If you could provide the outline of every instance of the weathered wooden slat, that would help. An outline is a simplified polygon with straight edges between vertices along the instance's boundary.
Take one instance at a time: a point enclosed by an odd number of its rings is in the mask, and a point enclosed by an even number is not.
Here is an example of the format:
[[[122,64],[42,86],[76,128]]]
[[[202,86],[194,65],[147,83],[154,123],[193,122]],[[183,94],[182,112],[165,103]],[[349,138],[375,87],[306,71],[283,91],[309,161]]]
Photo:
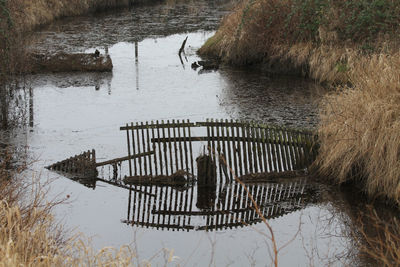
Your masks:
[[[274,142],[269,143],[268,141],[268,146],[270,150],[269,153],[270,151],[271,160],[273,168],[273,171],[279,171],[278,166],[276,150],[275,151],[275,146]],[[268,138],[270,140],[274,138],[273,132],[275,131],[271,129],[266,129],[267,136],[267,140]]]
[[[222,180],[223,176],[222,174],[222,170],[225,166],[226,169],[226,163],[225,155],[221,153],[221,144],[222,136],[220,139],[220,127],[218,126],[216,126],[216,136],[217,140],[216,145],[216,149],[218,157],[219,173],[219,181],[220,185],[223,181]],[[218,120],[215,121],[218,122]]]
[[[148,155],[148,160],[149,174],[152,175],[153,170],[152,172],[153,166],[152,168],[153,163],[152,158],[151,156],[155,153]],[[147,151],[151,151],[150,144],[150,136],[149,129],[147,126],[146,131]],[[148,123],[146,120],[146,125],[148,125]],[[154,149],[153,150],[154,152]]]
[[[168,162],[167,145],[167,143],[163,143],[163,147],[164,155],[165,165],[166,175],[168,175],[169,174],[168,169],[169,166],[168,165],[169,160]],[[161,128],[162,130],[162,135],[164,139],[166,137],[165,132],[165,128]],[[161,124],[164,124],[164,122],[162,119]]]
[[[172,127],[171,129],[173,133],[173,143],[174,153],[173,153],[175,157],[175,162],[176,170],[177,170],[181,169],[179,167],[178,155],[177,140],[176,133],[175,131],[177,127],[173,126],[175,127]],[[175,126],[175,120],[172,120],[172,122]]]
[[[243,154],[243,159],[244,173],[247,174],[248,172],[248,161],[247,156],[248,152],[247,147],[247,141],[243,141],[245,142],[242,142]],[[241,133],[243,138],[247,139],[246,136],[246,132],[245,127],[242,126],[241,129]]]
[[[188,157],[189,159],[188,152],[188,147],[187,142],[183,142],[184,151],[185,159],[185,168],[186,172],[189,172],[189,162]],[[183,127],[182,129],[183,133],[183,138],[186,138],[186,132],[188,128],[187,127]]]
[[[180,170],[184,170],[185,169],[184,164],[183,150],[182,146],[182,142],[180,141],[178,141],[178,148],[179,152],[180,162],[181,165]],[[177,126],[179,127],[177,127],[178,137],[177,137],[178,139],[181,138],[181,127]],[[178,119],[177,123],[179,126],[179,121]],[[184,128],[183,129],[184,131]]]
[[[132,130],[136,130],[135,133],[136,139],[136,143],[137,153],[140,154],[141,154],[140,139],[140,133],[139,129],[136,128],[132,128]],[[139,157],[138,160],[138,169],[139,169],[138,173],[139,175],[143,175],[142,168],[142,157]],[[139,124],[137,121],[136,126],[139,126]]]
[[[285,130],[281,130],[278,132],[279,138],[280,148],[281,150],[282,160],[283,170],[281,171],[287,171],[291,168],[289,168],[288,159],[288,153],[286,145]]]
[[[231,153],[230,146],[229,142],[226,141],[226,138],[228,133],[228,129],[225,127],[221,127],[222,145],[222,151],[225,162],[224,162],[226,166],[225,167],[225,176],[227,180],[228,181],[232,181],[232,174],[230,170],[232,169]]]
[[[244,127],[244,132],[247,138],[246,137],[247,141],[246,143],[247,149],[248,163],[249,169],[249,173],[253,173],[254,172],[253,167],[253,159],[252,146],[253,144],[251,136],[251,126],[252,125],[248,124]]]
[[[111,164],[117,163],[131,159],[139,158],[141,157],[145,157],[154,154],[154,151],[149,151],[144,153],[136,154],[124,157],[117,158],[110,160],[97,163],[94,165],[97,167],[103,166]]]
[[[174,142],[174,139],[171,140],[173,141],[168,143],[168,144],[170,164],[170,170],[171,174],[174,173],[174,169],[173,164],[174,164],[173,160],[172,145],[171,143]],[[173,127],[167,128],[168,139],[169,138],[171,138],[171,131],[170,131],[174,126],[173,124]],[[170,124],[169,120],[167,120],[167,124]]]
[[[260,143],[256,141],[256,126],[255,124],[251,124],[251,130],[252,144],[253,156],[254,172],[258,172],[259,167],[259,163],[261,163],[258,159],[258,149],[257,144]]]
[[[191,172],[193,176],[194,174],[194,170],[193,155],[193,151],[192,142],[189,143],[190,164],[191,162]],[[189,125],[187,126],[188,130],[188,137],[190,140],[191,136],[191,126]],[[189,123],[189,120],[188,121]]]
[[[237,158],[238,162],[238,166],[239,170],[237,176],[239,175],[243,175],[243,165],[241,153],[241,144],[238,140],[236,143],[236,151],[234,151],[235,156],[238,156],[234,159],[236,160]],[[239,126],[236,126],[235,128],[236,132],[236,136],[239,137],[240,133],[239,128]],[[232,133],[233,135],[233,130]],[[235,164],[236,166],[236,161]],[[232,120],[231,122],[233,122]]]
[[[159,157],[160,171],[161,175],[163,175],[163,159],[161,147],[161,144],[157,142],[158,144],[158,152],[160,159]],[[160,138],[160,128],[155,128],[157,129],[156,133],[157,131],[157,137]],[[157,125],[159,125],[159,121],[157,119],[156,124]],[[156,159],[156,156],[155,157]]]
[[[158,175],[158,167],[156,151],[157,151],[156,148],[156,144],[154,143],[152,143],[152,148],[150,149],[150,147],[147,149],[150,151],[152,149],[155,152],[153,156],[154,165],[155,175]],[[153,128],[151,128],[151,134],[153,138],[155,135],[155,129]],[[147,138],[149,145],[150,146],[150,138],[148,135]],[[153,121],[151,121],[151,124],[153,124]]]
[[[160,128],[158,129],[165,128],[174,128],[179,126],[180,127],[196,127],[201,125],[196,125],[195,123],[187,122],[183,122],[179,123],[179,124],[167,121],[165,124],[163,120],[160,124],[155,123],[157,124],[140,125],[139,124],[128,126],[124,126],[120,127],[120,130],[133,129],[138,129],[140,130],[144,128]]]
[[[169,224],[154,224],[145,222],[137,221],[131,220],[133,221],[122,221],[123,223],[136,225],[140,226],[157,228],[166,229],[185,230],[192,230],[196,228],[193,226],[188,225],[186,226],[177,225]]]
[[[146,148],[145,135],[145,131],[144,133],[145,127],[141,127],[141,132],[142,146],[143,152],[146,152]],[[148,175],[147,168],[147,159],[148,158],[144,157],[143,158],[144,175]],[[145,123],[141,122],[141,126],[144,126],[144,124]]]

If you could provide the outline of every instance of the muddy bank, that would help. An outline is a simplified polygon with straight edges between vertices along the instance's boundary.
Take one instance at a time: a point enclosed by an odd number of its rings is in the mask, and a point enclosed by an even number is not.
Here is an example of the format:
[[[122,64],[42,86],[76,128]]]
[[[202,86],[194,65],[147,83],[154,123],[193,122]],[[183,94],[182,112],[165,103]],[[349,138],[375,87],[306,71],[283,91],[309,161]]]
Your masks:
[[[112,71],[113,66],[112,61],[109,55],[103,55],[95,53],[81,53],[69,54],[61,52],[56,54],[51,55],[35,54],[30,55],[31,66],[28,70],[29,73],[66,72],[73,72],[77,71],[86,72],[107,72]]]

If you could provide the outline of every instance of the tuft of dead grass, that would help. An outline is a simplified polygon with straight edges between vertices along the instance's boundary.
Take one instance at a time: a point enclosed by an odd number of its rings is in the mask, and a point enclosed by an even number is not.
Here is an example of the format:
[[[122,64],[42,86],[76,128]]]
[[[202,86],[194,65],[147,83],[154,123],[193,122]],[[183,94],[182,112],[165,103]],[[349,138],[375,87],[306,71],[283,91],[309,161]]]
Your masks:
[[[400,73],[400,52],[393,54],[382,54],[362,57],[358,59],[349,75],[349,80],[353,86],[340,86],[334,93],[327,95],[321,105],[321,120],[318,132],[321,145],[318,163],[323,174],[333,178],[339,183],[350,181],[363,185],[370,196],[375,197],[387,197],[399,205],[400,201]]]

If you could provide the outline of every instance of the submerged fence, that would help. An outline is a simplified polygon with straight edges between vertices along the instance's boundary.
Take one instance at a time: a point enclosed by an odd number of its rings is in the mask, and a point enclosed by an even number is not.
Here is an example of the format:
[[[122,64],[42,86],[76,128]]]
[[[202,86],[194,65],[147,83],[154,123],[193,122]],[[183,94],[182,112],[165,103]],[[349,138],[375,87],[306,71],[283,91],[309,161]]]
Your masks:
[[[48,166],[52,170],[68,173],[87,186],[94,188],[98,180],[129,189],[128,214],[125,223],[160,229],[185,230],[215,230],[242,226],[261,222],[260,214],[267,219],[280,216],[303,207],[303,200],[307,197],[305,179],[296,179],[315,160],[317,153],[315,138],[311,132],[269,126],[260,123],[210,119],[202,122],[193,122],[180,120],[132,123],[119,128],[126,133],[127,155],[97,163],[94,149]],[[246,182],[246,187],[260,209],[258,214],[245,189],[236,178]],[[282,177],[289,178],[279,182],[273,181]],[[197,186],[193,186],[197,180]]]
[[[260,173],[283,172],[305,169],[313,162],[316,156],[316,150],[313,146],[314,142],[314,137],[311,132],[287,129],[249,122],[242,122],[230,120],[215,120],[211,119],[204,122],[176,121],[162,121],[128,124],[120,129],[126,131],[128,152],[128,158],[146,152],[147,156],[129,160],[129,176],[144,176],[170,175],[182,169],[195,176],[197,169],[196,158],[200,155],[209,155],[217,168],[217,179],[220,183],[234,181],[234,176],[239,177],[252,173]]]
[[[176,231],[203,230],[209,231],[246,226],[261,222],[260,214],[267,219],[279,217],[304,207],[309,195],[307,182],[303,178],[279,183],[272,183],[252,184],[247,187],[258,207],[260,215],[256,210],[245,189],[237,183],[222,184],[215,188],[192,187],[186,190],[177,190],[171,187],[147,186],[134,186],[135,191],[129,191],[127,219],[122,222],[132,225]]]
[[[215,168],[214,173],[215,182],[222,183],[232,182],[237,177],[249,178],[249,174],[260,173],[258,174],[283,173],[306,169],[315,159],[317,152],[315,139],[311,132],[269,126],[259,123],[228,120],[217,120],[209,119],[202,122],[192,122],[188,120],[145,122],[127,124],[119,129],[126,132],[127,156],[113,159],[102,162],[96,162],[95,151],[93,150],[56,163],[47,167],[50,169],[74,174],[80,178],[97,178],[99,173],[107,180],[112,180],[122,185],[124,177],[140,181],[144,179],[159,181],[180,173],[193,177],[198,176],[202,156],[206,156]]]

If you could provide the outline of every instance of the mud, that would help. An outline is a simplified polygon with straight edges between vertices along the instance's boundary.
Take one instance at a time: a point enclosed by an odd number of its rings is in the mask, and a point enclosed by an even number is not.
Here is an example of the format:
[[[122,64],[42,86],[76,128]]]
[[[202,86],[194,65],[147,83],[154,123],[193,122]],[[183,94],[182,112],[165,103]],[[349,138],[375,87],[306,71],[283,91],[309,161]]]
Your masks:
[[[108,72],[112,71],[113,66],[112,61],[109,55],[97,55],[93,53],[79,53],[69,54],[62,52],[50,55],[36,54],[31,54],[30,57],[31,67],[27,70],[31,73],[35,73],[58,72]]]

